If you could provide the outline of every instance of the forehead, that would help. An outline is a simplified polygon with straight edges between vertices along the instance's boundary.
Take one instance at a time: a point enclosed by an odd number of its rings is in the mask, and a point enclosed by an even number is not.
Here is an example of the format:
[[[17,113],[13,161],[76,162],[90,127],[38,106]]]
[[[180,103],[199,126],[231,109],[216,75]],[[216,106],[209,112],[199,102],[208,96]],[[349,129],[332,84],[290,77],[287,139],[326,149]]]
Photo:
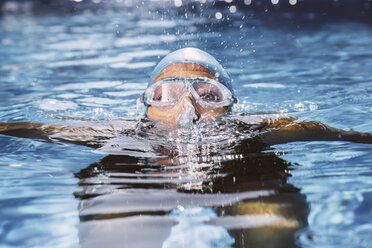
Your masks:
[[[218,80],[213,73],[206,68],[202,66],[197,64],[185,63],[176,63],[166,67],[165,69],[160,72],[154,80],[153,83],[154,83],[162,79],[173,77],[205,77],[213,79]]]

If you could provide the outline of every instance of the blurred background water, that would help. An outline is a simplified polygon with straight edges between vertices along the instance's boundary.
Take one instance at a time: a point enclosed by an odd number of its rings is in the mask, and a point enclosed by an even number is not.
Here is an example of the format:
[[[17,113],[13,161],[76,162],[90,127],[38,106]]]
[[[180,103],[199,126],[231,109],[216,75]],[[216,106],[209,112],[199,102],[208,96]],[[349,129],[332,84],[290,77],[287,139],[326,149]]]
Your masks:
[[[371,1],[283,1],[234,1],[180,1],[102,1],[96,0],[50,1],[1,1],[0,6],[0,122],[27,121],[53,124],[80,123],[77,119],[89,121],[123,119],[137,120],[143,117],[143,108],[137,101],[154,66],[169,52],[188,46],[198,47],[214,55],[224,66],[234,80],[233,85],[239,102],[234,108],[234,113],[280,113],[306,120],[315,120],[342,129],[372,132],[370,115],[372,111],[372,56]],[[106,157],[93,149],[61,142],[57,144],[0,135],[0,243],[2,247],[58,247],[95,246],[81,238],[100,225],[114,229],[123,216],[111,217],[91,227],[91,215],[98,219],[114,213],[119,206],[124,206],[119,212],[131,212],[124,207],[136,197],[110,198],[110,194],[124,194],[119,190],[126,187],[141,190],[166,187],[170,182],[179,186],[186,192],[184,182],[192,181],[192,173],[175,173],[176,178],[153,178],[149,186],[144,181],[130,182],[134,174],[160,168],[151,166],[151,160],[143,170],[134,168],[119,172],[101,162],[102,171],[94,172],[100,166],[92,166]],[[277,145],[270,151],[288,164],[285,180],[305,198],[309,213],[305,216],[307,224],[296,231],[296,245],[303,247],[371,247],[372,193],[372,150],[370,145],[341,142],[298,142],[290,144]],[[224,218],[215,225],[204,223],[216,218],[212,208],[221,218],[223,201],[218,199],[216,204],[207,204],[205,209],[186,208],[186,215],[196,213],[207,218],[196,221],[198,228],[221,235],[216,238],[225,247],[245,247]],[[172,220],[159,217],[178,213],[170,207],[159,208],[156,213],[139,208],[137,217],[149,211],[148,216],[159,216],[151,221],[160,231],[173,224],[172,234],[194,228],[195,223],[183,222],[182,216]],[[91,202],[89,190],[102,190],[99,200]],[[149,220],[134,219],[132,225],[146,229]],[[169,232],[162,241],[165,247],[174,241]],[[97,207],[107,196],[112,208]],[[128,156],[128,164],[142,164],[140,157],[132,162]],[[127,247],[141,247],[132,240]],[[111,236],[111,244],[123,244]],[[143,233],[155,235],[154,228]],[[130,203],[137,207],[144,203]],[[104,183],[104,178],[115,180]],[[111,189],[116,184],[123,188]],[[169,192],[159,195],[164,198]],[[156,194],[150,201],[155,202]]]

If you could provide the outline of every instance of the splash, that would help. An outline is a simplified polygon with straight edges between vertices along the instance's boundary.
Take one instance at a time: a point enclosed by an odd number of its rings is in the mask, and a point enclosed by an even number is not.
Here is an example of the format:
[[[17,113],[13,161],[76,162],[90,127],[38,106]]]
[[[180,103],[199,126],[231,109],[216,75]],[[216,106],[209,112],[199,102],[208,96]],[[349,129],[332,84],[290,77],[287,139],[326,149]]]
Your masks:
[[[163,244],[162,248],[179,247],[198,247],[202,248],[215,247],[231,247],[235,241],[223,227],[211,225],[205,222],[217,218],[217,216],[213,209],[209,208],[197,207],[184,208],[180,206],[169,214],[179,223],[173,227],[169,236]]]
[[[181,114],[178,118],[178,126],[181,128],[186,128],[190,127],[197,118],[196,111],[194,107],[190,102],[186,100],[182,106],[183,110]]]

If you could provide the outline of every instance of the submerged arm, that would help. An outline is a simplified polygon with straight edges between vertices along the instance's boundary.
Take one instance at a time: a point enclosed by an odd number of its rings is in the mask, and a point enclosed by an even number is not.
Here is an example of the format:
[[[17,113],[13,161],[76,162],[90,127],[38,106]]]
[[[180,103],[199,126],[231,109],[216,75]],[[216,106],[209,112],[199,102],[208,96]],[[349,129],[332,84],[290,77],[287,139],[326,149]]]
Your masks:
[[[364,133],[353,131],[346,131],[341,129],[333,128],[319,122],[312,121],[306,122],[297,122],[295,118],[282,118],[274,121],[266,120],[261,123],[260,129],[268,130],[259,135],[259,137],[264,143],[268,145],[272,145],[290,142],[301,141],[347,141],[359,143],[365,143],[372,144],[372,134],[368,133]]]

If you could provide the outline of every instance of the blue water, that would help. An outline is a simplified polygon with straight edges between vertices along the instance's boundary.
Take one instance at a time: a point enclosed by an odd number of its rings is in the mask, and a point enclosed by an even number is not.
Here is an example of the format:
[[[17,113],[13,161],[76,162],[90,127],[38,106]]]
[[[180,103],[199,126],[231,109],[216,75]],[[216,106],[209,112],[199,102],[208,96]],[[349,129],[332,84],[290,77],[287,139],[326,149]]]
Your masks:
[[[259,237],[265,238],[265,245],[289,247],[281,238],[300,247],[370,247],[372,227],[372,145],[343,142],[300,142],[278,145],[262,152],[285,167],[274,180],[251,177],[243,167],[240,172],[233,169],[247,154],[240,151],[224,154],[224,143],[203,152],[189,145],[182,156],[186,161],[172,166],[161,160],[146,160],[144,154],[127,152],[128,157],[113,157],[110,152],[58,141],[49,142],[0,135],[0,247],[100,247],[104,244],[114,247],[169,247],[173,244],[200,247],[247,247],[245,235],[253,240],[253,245],[261,244]],[[75,12],[34,12],[26,6],[22,13],[2,12],[0,19],[0,122],[26,121],[43,123],[84,125],[95,122],[105,123],[115,120],[140,120],[144,115],[144,107],[137,101],[146,86],[149,75],[159,60],[171,51],[187,46],[199,47],[214,55],[224,66],[234,80],[234,87],[239,103],[234,106],[233,115],[244,114],[278,113],[283,116],[293,116],[305,121],[314,120],[342,129],[372,132],[372,49],[372,28],[367,21],[336,18],[320,19],[316,16],[292,13],[274,14],[206,5],[195,9],[154,2],[120,9],[81,9]],[[302,213],[290,215],[289,226],[298,215],[300,226],[288,235],[285,231],[265,236],[257,225],[264,222],[258,217],[244,212],[249,203],[261,203],[266,202],[283,202],[283,208],[298,201],[289,211]],[[231,161],[224,167],[220,164],[225,161]],[[183,239],[192,242],[179,244]],[[273,183],[279,177],[282,183]]]

